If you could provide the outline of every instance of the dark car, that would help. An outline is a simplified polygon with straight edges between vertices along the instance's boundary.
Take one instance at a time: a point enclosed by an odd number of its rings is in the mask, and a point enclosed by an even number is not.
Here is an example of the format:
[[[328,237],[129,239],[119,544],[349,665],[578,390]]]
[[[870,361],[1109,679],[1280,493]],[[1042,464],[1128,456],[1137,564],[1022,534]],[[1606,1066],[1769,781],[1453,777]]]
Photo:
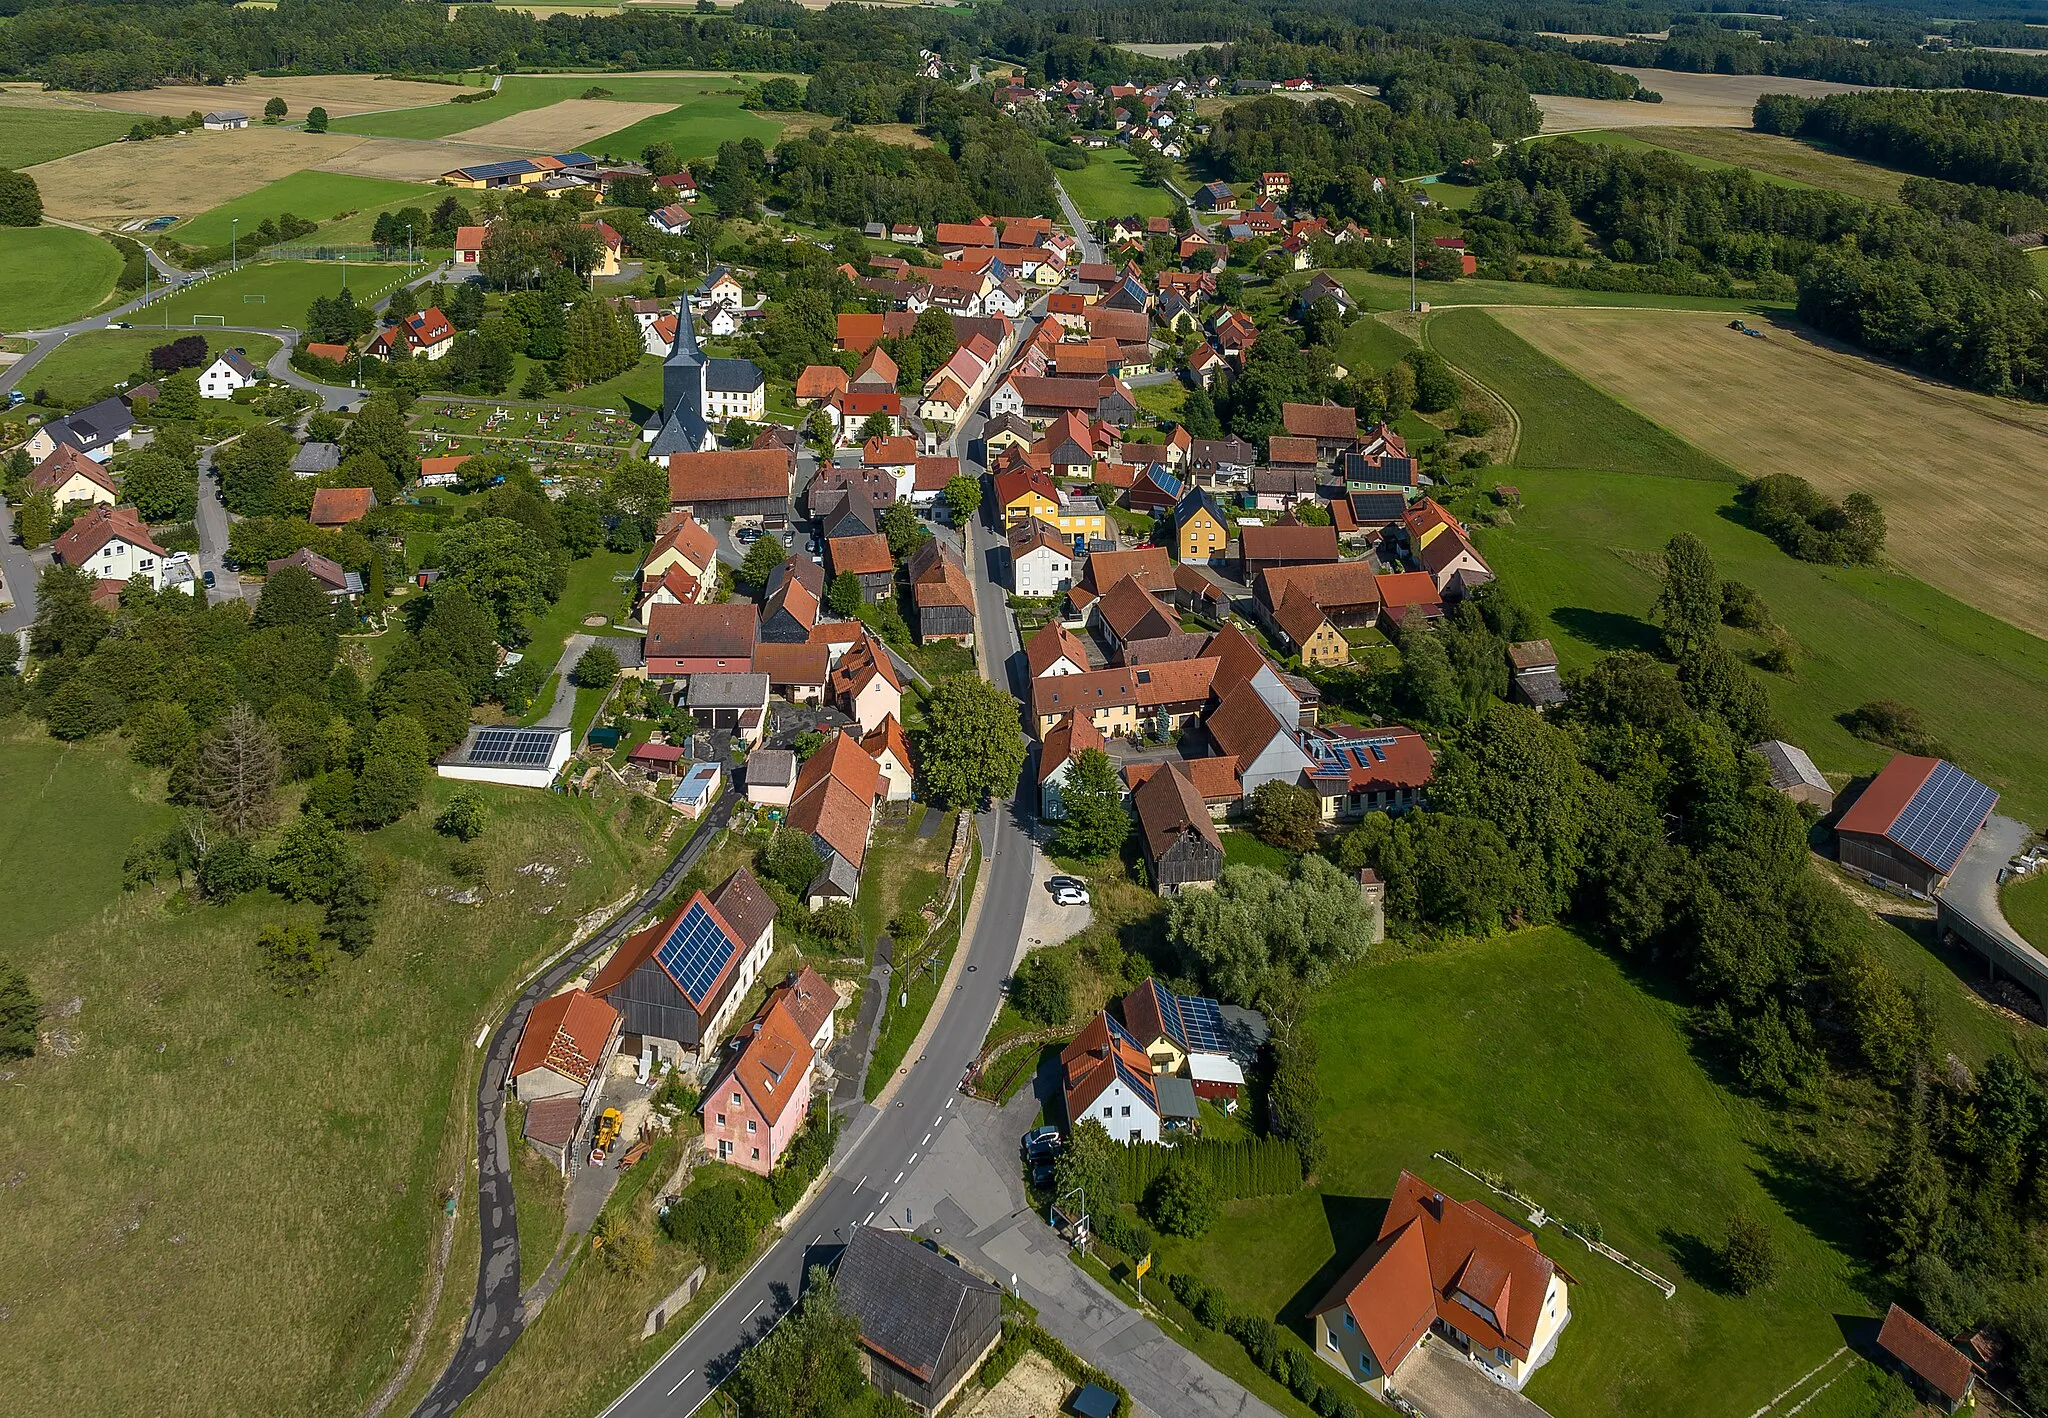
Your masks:
[[[210,589],[214,588],[216,584],[216,580],[215,573],[211,570],[206,570],[202,572],[202,579],[204,586]]]
[[[1047,889],[1055,894],[1062,889],[1086,890],[1086,883],[1079,878],[1068,875],[1055,875],[1047,880]]]

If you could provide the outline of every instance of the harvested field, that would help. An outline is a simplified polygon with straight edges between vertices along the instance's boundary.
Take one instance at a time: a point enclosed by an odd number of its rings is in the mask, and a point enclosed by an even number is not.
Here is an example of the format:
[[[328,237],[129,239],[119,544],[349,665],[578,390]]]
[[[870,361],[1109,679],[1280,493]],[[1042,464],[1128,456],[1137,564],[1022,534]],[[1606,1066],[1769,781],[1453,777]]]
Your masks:
[[[385,109],[444,103],[461,90],[453,86],[401,80],[388,80],[366,75],[325,75],[251,79],[237,85],[177,85],[114,93],[60,93],[54,96],[93,106],[133,113],[180,116],[196,110],[240,109],[259,122],[266,101],[273,96],[284,98],[290,110],[288,121],[299,121],[311,106],[324,106],[332,118]]]
[[[1543,114],[1545,133],[1639,127],[1687,127],[1750,128],[1757,99],[1765,93],[1785,93],[1814,97],[1835,93],[1860,91],[1867,86],[1762,75],[1717,75],[1611,66],[1634,77],[1646,87],[1662,94],[1664,102],[1655,104],[1626,100],[1604,100],[1539,94],[1534,97]]]
[[[323,171],[417,183],[433,182],[453,168],[505,160],[504,149],[447,142],[423,142],[374,137],[360,140],[332,160],[319,164]]]
[[[1638,150],[1654,148],[1671,152],[1689,164],[1706,170],[1745,169],[1772,184],[1827,189],[1870,201],[1897,201],[1904,173],[1825,150],[1799,140],[1734,128],[1639,128],[1621,132],[1587,132],[1565,135],[1581,141]]]
[[[112,144],[28,168],[41,189],[48,214],[61,219],[87,221],[162,215],[191,216],[256,190],[300,170],[329,162],[363,141],[345,134],[309,134],[290,130],[258,127],[234,132],[201,131],[134,144]]]
[[[1168,60],[1176,60],[1190,53],[1206,47],[1212,47],[1221,41],[1153,43],[1124,43],[1113,46],[1126,51],[1144,56]]]
[[[2048,522],[2048,485],[2022,471],[2048,466],[2048,410],[1974,394],[1890,368],[1780,324],[1761,341],[1728,330],[1726,317],[1702,313],[1528,308],[1492,311],[1502,324],[1636,411],[1748,475],[1794,472],[1833,496],[1864,490],[1881,503],[1891,530],[1886,554],[1902,568],[1964,602],[2036,635],[2048,636],[2048,546],[2037,530]]]
[[[465,142],[500,145],[531,151],[569,152],[586,142],[667,112],[671,104],[600,99],[567,99],[547,106],[516,113],[462,132]]]

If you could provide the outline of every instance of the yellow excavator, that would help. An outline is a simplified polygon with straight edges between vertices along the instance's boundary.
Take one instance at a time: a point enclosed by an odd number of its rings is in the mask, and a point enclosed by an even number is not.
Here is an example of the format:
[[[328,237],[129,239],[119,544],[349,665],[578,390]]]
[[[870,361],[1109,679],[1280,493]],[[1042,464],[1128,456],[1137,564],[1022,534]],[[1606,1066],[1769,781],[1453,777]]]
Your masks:
[[[599,1116],[589,1160],[592,1166],[602,1166],[608,1151],[616,1141],[621,1130],[622,1116],[617,1108],[608,1108]]]

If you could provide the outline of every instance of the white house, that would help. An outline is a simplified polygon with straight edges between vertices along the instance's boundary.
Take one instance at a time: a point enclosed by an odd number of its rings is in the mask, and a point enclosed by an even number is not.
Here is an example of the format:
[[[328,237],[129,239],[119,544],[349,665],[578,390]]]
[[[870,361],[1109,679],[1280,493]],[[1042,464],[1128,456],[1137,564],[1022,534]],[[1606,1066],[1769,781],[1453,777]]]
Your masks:
[[[705,318],[705,328],[710,335],[723,338],[737,335],[741,325],[741,317],[737,309],[723,300],[712,306]]]
[[[475,726],[462,744],[435,762],[439,777],[547,789],[570,757],[572,732],[568,728]]]
[[[1041,817],[1053,822],[1064,816],[1062,794],[1071,775],[1076,758],[1085,749],[1105,750],[1105,742],[1088,714],[1069,714],[1060,718],[1043,736],[1038,767]]]
[[[759,420],[765,412],[765,379],[759,367],[750,359],[720,357],[705,361],[703,414],[708,419],[725,420],[736,417],[747,420]]]
[[[135,507],[95,504],[82,513],[53,543],[53,559],[64,565],[84,569],[98,580],[117,582],[140,580],[157,590],[163,585],[168,553],[154,542]]]
[[[234,110],[206,112],[202,118],[204,129],[212,131],[222,131],[244,129],[249,126],[249,118],[245,112]]]
[[[1047,599],[1062,594],[1072,587],[1074,565],[1072,540],[1037,518],[1026,518],[1008,530],[1009,560],[1014,595]]]
[[[1061,1054],[1069,1129],[1090,1118],[1099,1122],[1115,1142],[1160,1142],[1160,1110],[1150,1059],[1106,1012],[1101,1012]]]
[[[201,398],[227,400],[238,390],[255,384],[262,377],[248,361],[240,347],[223,351],[199,376],[198,384]]]
[[[668,237],[680,236],[688,232],[692,219],[691,214],[687,208],[678,203],[656,209],[648,214],[647,223]]]

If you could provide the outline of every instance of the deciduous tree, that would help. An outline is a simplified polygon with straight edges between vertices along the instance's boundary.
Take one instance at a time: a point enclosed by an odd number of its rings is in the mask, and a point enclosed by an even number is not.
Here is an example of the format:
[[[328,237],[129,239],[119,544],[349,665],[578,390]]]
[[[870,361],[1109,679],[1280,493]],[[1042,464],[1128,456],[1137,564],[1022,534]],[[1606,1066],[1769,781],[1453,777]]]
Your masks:
[[[1061,815],[1055,827],[1051,847],[1054,854],[1092,861],[1115,855],[1128,837],[1133,823],[1123,801],[1123,786],[1116,767],[1103,750],[1088,748],[1078,753],[1059,792]]]
[[[955,676],[938,680],[928,698],[923,722],[917,733],[917,760],[927,799],[949,808],[975,805],[987,799],[1007,796],[1016,787],[1026,753],[1014,699],[996,686],[977,677]]]

